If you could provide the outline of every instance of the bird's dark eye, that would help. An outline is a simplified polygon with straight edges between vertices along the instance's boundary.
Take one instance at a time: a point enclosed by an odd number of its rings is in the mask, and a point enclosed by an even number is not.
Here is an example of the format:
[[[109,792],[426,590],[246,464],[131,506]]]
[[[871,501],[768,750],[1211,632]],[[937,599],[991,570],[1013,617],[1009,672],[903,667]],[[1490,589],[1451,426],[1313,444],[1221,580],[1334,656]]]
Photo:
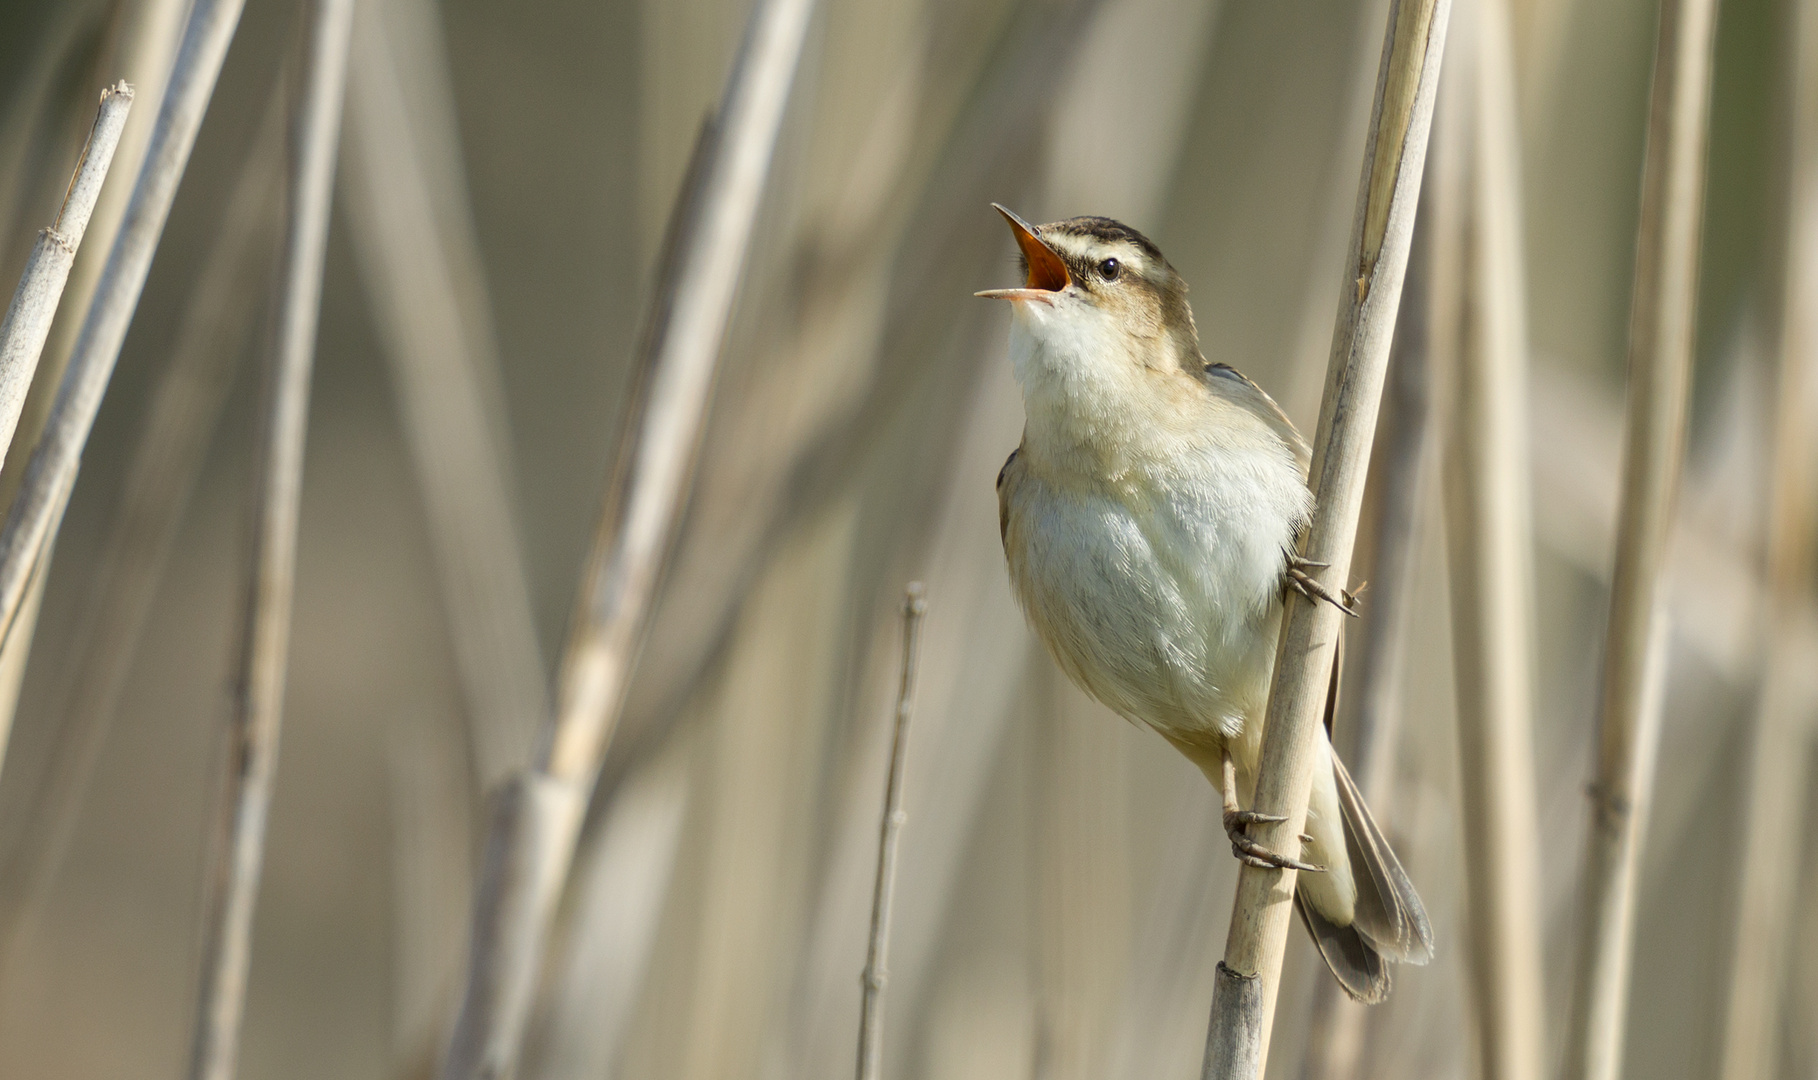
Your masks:
[[[1102,261],[1098,266],[1098,270],[1103,279],[1109,282],[1117,280],[1121,272],[1121,265],[1118,259],[1109,258]]]

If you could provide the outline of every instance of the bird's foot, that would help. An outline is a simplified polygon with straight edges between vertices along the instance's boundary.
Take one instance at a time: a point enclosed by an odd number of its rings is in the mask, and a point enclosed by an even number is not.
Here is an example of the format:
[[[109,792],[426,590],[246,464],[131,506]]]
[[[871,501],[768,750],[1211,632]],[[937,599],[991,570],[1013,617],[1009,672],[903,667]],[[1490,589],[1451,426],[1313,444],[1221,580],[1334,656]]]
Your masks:
[[[1251,810],[1226,810],[1223,815],[1223,824],[1232,844],[1234,857],[1249,865],[1266,869],[1291,869],[1304,872],[1324,872],[1325,867],[1289,858],[1253,840],[1246,831],[1249,824],[1271,824],[1287,821],[1285,816],[1265,814]],[[1302,842],[1310,841],[1310,837],[1301,835]]]
[[[1336,594],[1313,577],[1309,571],[1325,569],[1329,564],[1308,560],[1293,554],[1289,554],[1286,573],[1288,585],[1310,600],[1323,600],[1333,605],[1346,615],[1355,617],[1359,614],[1356,594],[1340,589]]]

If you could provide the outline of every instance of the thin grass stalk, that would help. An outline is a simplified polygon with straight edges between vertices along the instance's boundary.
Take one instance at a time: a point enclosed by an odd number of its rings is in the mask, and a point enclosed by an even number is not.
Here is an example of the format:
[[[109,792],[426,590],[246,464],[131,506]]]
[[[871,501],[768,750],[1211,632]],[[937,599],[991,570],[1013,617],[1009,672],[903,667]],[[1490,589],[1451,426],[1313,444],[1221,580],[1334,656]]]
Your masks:
[[[1528,421],[1526,308],[1519,200],[1520,169],[1507,6],[1500,0],[1477,0],[1454,25],[1462,55],[1448,73],[1432,224],[1439,239],[1436,276],[1450,284],[1434,335],[1446,390],[1444,478],[1470,948],[1477,1056],[1485,1080],[1541,1080],[1545,1057],[1539,838],[1533,727],[1533,577],[1526,426]]]
[[[451,92],[423,65],[404,55],[410,47],[387,27],[387,9],[409,8],[410,22],[429,23],[433,48],[434,8],[415,0],[367,4],[356,19],[348,104],[349,148],[341,175],[354,221],[354,246],[386,348],[402,425],[431,525],[429,535],[468,715],[472,753],[482,792],[527,764],[536,723],[546,712],[546,678],[508,485],[509,470],[497,407],[499,374],[484,282],[470,222],[451,224],[438,220],[435,207],[465,204],[463,181],[440,170],[459,166],[425,152],[426,126],[453,127]],[[411,101],[443,103],[450,114],[439,118],[412,115]],[[406,93],[406,79],[423,85],[416,94]]]
[[[502,792],[489,831],[487,854],[477,891],[464,998],[441,1073],[450,1080],[513,1076],[555,906],[570,869],[585,808],[601,768],[640,646],[661,567],[688,490],[713,380],[810,19],[814,0],[767,0],[756,7],[715,120],[704,133],[674,214],[640,361],[648,382],[613,484],[600,519],[557,679],[556,694],[534,766]]]
[[[191,0],[141,0],[111,5],[105,19],[112,24],[97,57],[97,74],[104,79],[123,79],[133,85],[140,119],[126,123],[114,155],[120,173],[138,178],[146,163],[164,102],[176,73],[173,63],[185,27]],[[41,360],[42,373],[26,396],[14,440],[24,447],[34,447],[40,440],[65,371],[86,325],[85,317],[56,321]],[[108,257],[127,220],[136,186],[115,185],[102,188],[88,228]],[[65,290],[71,313],[85,313],[93,306],[108,260],[78,258]],[[15,454],[0,469],[0,505],[10,505],[17,497],[30,458]],[[143,115],[149,110],[155,120],[149,131]]]
[[[1719,1074],[1720,1080],[1770,1080],[1780,1074],[1778,1059],[1799,864],[1809,753],[1809,608],[1818,508],[1812,489],[1818,481],[1818,416],[1814,407],[1818,360],[1818,2],[1800,0],[1791,7],[1786,209],[1787,233],[1781,316],[1778,385],[1773,399],[1766,535],[1766,574],[1762,634],[1764,662],[1747,769],[1742,786],[1741,845]]]
[[[1309,476],[1317,509],[1299,554],[1318,565],[1320,582],[1332,591],[1345,587],[1413,230],[1451,0],[1397,0],[1391,7],[1327,383]],[[1258,842],[1291,856],[1298,852],[1312,777],[1314,752],[1343,614],[1332,604],[1314,603],[1288,592],[1253,801],[1256,810],[1285,818],[1257,833]],[[1296,872],[1245,865],[1240,872],[1231,926],[1215,984],[1203,1074],[1209,1080],[1249,1080],[1262,1075],[1290,919]]]
[[[605,1079],[621,1074],[622,1053],[632,1036],[631,1019],[636,1015],[677,871],[685,818],[696,781],[687,765],[690,752],[685,740],[677,740],[612,784],[609,802],[585,837],[573,885],[573,919],[563,928],[559,950],[552,947],[552,975],[539,995],[540,1022],[533,1018],[530,1039],[536,1060],[524,1069],[543,1080]]]
[[[34,454],[8,454],[0,468],[0,504],[15,509],[37,448],[42,442],[75,350],[80,348],[118,245],[131,217],[139,185],[116,185],[102,187],[87,229],[108,252],[106,261],[78,257],[65,287],[66,311],[84,313],[81,317],[54,321],[35,376],[27,390],[11,443],[34,448]],[[167,94],[181,67],[173,62],[173,51],[187,26],[191,0],[146,0],[116,7],[116,40],[99,55],[109,77],[123,77],[135,87],[141,114],[150,107],[162,118]],[[0,601],[0,742],[10,733],[45,587],[50,552],[28,555],[34,564],[17,605]],[[127,123],[114,154],[121,171],[143,178],[158,125],[148,134],[143,123]],[[56,536],[69,495],[67,491],[49,501],[53,508],[44,512],[40,542]],[[134,287],[128,309],[136,305],[138,288]]]
[[[189,15],[182,42],[140,174],[47,421],[0,536],[0,650],[8,648],[37,563],[54,539],[53,524],[74,485],[82,452],[117,359],[243,5],[243,0],[197,0]]]
[[[130,85],[121,82],[102,91],[98,112],[55,223],[40,232],[0,329],[0,459],[8,448],[66,283],[129,114],[134,94]]]
[[[49,759],[26,802],[26,822],[0,870],[5,900],[0,910],[0,971],[30,937],[64,861],[179,528],[199,476],[269,271],[271,245],[277,237],[277,191],[282,179],[283,94],[274,92],[188,299],[166,369],[154,391],[100,555],[92,571],[53,714],[61,719]]]
[[[1414,612],[1415,565],[1427,462],[1433,451],[1428,321],[1433,273],[1429,265],[1431,213],[1423,213],[1412,241],[1360,526],[1356,563],[1369,582],[1360,630],[1348,638],[1342,698],[1334,738],[1341,744],[1350,741],[1346,759],[1370,808],[1385,821],[1394,818],[1394,781],[1404,717],[1402,674]],[[1367,1049],[1366,1019],[1372,1011],[1349,1000],[1336,980],[1319,979],[1309,1020],[1309,1043],[1301,1074],[1307,1080],[1348,1080],[1361,1075]],[[1430,204],[1433,190],[1429,181],[1422,199]],[[1429,155],[1427,173],[1432,174],[1435,160]]]
[[[251,572],[243,619],[242,651],[230,725],[228,784],[216,830],[222,856],[208,884],[203,966],[190,1075],[193,1080],[233,1080],[250,955],[252,925],[277,758],[287,666],[305,436],[354,0],[316,0],[308,5],[303,74],[290,119],[286,223],[264,405],[259,485],[254,494]]]
[[[133,89],[123,81],[103,91],[99,109],[54,226],[41,230],[0,329],[0,460],[8,450],[78,250],[100,194],[133,101]],[[29,652],[22,648],[0,649],[0,762],[4,761],[18,693]],[[34,624],[46,574],[42,558],[22,606],[27,622]]]
[[[1648,656],[1663,647],[1649,641],[1658,626],[1662,572],[1681,470],[1695,321],[1711,66],[1715,32],[1715,0],[1662,0],[1655,56],[1629,335],[1627,420],[1616,557],[1605,643],[1593,808],[1583,881],[1575,991],[1564,1072],[1568,1080],[1615,1080],[1620,1075],[1635,902],[1635,883],[1659,728],[1658,695],[1649,691]]]
[[[901,829],[907,818],[902,808],[908,734],[913,711],[915,677],[919,655],[920,628],[927,608],[920,582],[908,585],[903,606],[903,649],[883,812],[880,825],[878,862],[874,889],[867,960],[861,978],[862,993],[855,1080],[878,1080],[882,1070],[882,1028],[892,910]]]
[[[22,687],[29,654],[29,648],[10,649],[0,648],[0,762],[6,757],[6,747],[14,719],[18,695]],[[49,574],[52,551],[46,549],[32,567],[19,617],[29,625],[33,625],[40,611]],[[67,505],[67,496],[53,511],[51,526],[53,530],[60,527]],[[4,963],[5,955],[0,952],[0,963]]]

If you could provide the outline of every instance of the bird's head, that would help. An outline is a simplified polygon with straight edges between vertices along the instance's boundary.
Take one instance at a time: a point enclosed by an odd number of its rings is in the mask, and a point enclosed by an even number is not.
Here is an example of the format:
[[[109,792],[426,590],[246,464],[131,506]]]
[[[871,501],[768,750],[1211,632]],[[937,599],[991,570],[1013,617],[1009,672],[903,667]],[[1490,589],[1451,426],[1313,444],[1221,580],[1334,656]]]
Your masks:
[[[982,291],[980,297],[1011,301],[1014,313],[1010,352],[1029,407],[1075,414],[1109,408],[1142,407],[1175,396],[1169,388],[1185,373],[1199,374],[1204,368],[1185,283],[1152,242],[1135,229],[1105,217],[1079,217],[1033,227],[1003,206],[996,206],[1015,235],[1025,272],[1025,287]]]

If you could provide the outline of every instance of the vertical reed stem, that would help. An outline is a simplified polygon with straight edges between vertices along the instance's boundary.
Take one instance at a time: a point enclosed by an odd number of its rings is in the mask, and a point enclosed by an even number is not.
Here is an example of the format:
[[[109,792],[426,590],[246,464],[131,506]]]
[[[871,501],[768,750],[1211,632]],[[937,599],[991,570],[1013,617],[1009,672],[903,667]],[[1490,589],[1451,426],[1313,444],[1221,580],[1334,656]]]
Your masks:
[[[889,941],[900,831],[907,818],[902,806],[908,732],[911,719],[921,623],[927,607],[921,582],[908,585],[903,606],[903,646],[899,685],[880,834],[867,960],[861,979],[862,990],[856,1073],[857,1080],[877,1080],[881,1075],[883,997],[887,976]]]
[[[536,725],[546,713],[547,674],[537,636],[508,480],[511,472],[499,416],[498,366],[486,288],[470,220],[445,220],[467,209],[457,160],[444,161],[432,151],[438,142],[455,143],[452,92],[434,65],[416,54],[440,46],[435,6],[425,0],[390,0],[361,7],[354,26],[348,104],[348,147],[341,171],[355,252],[385,347],[402,425],[429,521],[432,551],[468,720],[480,791],[527,764]]]
[[[0,968],[10,961],[19,942],[30,937],[71,842],[94,770],[107,740],[166,563],[202,465],[259,300],[257,292],[266,287],[277,226],[276,191],[281,181],[283,112],[280,93],[273,93],[203,264],[194,281],[166,369],[152,398],[101,553],[91,574],[53,714],[62,718],[49,758],[27,800],[26,823],[15,846],[0,864]]]
[[[1533,576],[1526,427],[1528,349],[1520,212],[1518,135],[1507,7],[1501,0],[1476,0],[1454,24],[1461,63],[1448,71],[1435,199],[1438,278],[1449,283],[1435,353],[1446,387],[1445,486],[1472,978],[1478,1056],[1485,1080],[1541,1080],[1545,1057],[1538,835],[1532,713]]]
[[[643,637],[665,554],[689,488],[708,399],[814,4],[813,0],[765,0],[756,6],[716,118],[704,132],[672,220],[639,367],[649,381],[617,467],[622,481],[609,493],[595,535],[535,764],[505,787],[489,830],[486,860],[476,892],[469,962],[462,1003],[441,1073],[446,1080],[513,1076],[556,901],[568,876],[585,808],[605,757]]]
[[[1652,83],[1630,327],[1628,412],[1615,568],[1603,662],[1599,736],[1591,829],[1586,851],[1576,984],[1565,1066],[1567,1080],[1616,1080],[1621,1070],[1637,869],[1659,727],[1659,695],[1648,658],[1665,650],[1652,636],[1665,631],[1661,608],[1661,573],[1680,475],[1696,306],[1711,62],[1715,31],[1715,0],[1662,0]]]
[[[1791,927],[1798,882],[1801,822],[1806,804],[1810,655],[1805,648],[1818,510],[1812,487],[1818,482],[1818,418],[1812,405],[1818,365],[1818,2],[1797,0],[1789,6],[1789,145],[1786,152],[1785,264],[1781,313],[1779,378],[1772,404],[1762,670],[1742,797],[1741,848],[1719,1076],[1722,1080],[1768,1080],[1780,1074],[1778,1056]]]
[[[99,110],[54,226],[41,230],[0,328],[0,460],[10,445],[29,388],[77,252],[96,203],[133,102],[134,90],[123,81],[102,91]]]
[[[1345,586],[1409,251],[1451,0],[1397,0],[1391,8],[1326,388],[1310,474],[1317,509],[1300,554],[1318,565],[1320,582],[1333,591]],[[1261,750],[1254,800],[1256,810],[1285,817],[1280,824],[1260,826],[1258,841],[1291,856],[1299,851],[1317,739],[1342,614],[1329,604],[1310,603],[1289,591]],[[1218,969],[1202,1075],[1209,1080],[1252,1080],[1260,1075],[1266,1056],[1296,877],[1295,871],[1242,867],[1226,950]]]
[[[1369,581],[1368,599],[1357,629],[1347,639],[1343,694],[1334,738],[1350,747],[1342,756],[1353,771],[1365,800],[1380,820],[1393,818],[1396,793],[1393,788],[1404,720],[1403,669],[1413,622],[1417,548],[1424,500],[1424,479],[1433,448],[1431,347],[1428,320],[1435,285],[1431,261],[1431,210],[1423,211],[1412,242],[1359,529],[1355,563],[1358,575]],[[1309,1042],[1301,1080],[1348,1080],[1364,1074],[1368,1036],[1365,1023],[1373,1010],[1351,1001],[1335,979],[1319,979],[1309,1015]],[[1431,207],[1434,158],[1429,155],[1423,207]]]
[[[54,539],[54,526],[74,484],[84,447],[116,362],[245,0],[195,0],[143,164],[50,413],[0,535],[0,650],[7,648],[37,567]]]
[[[218,864],[208,884],[203,966],[190,1075],[193,1080],[233,1080],[250,957],[253,911],[258,889],[280,734],[294,584],[296,543],[309,399],[353,6],[353,0],[311,0],[302,81],[291,118],[286,222],[277,307],[266,380],[259,482],[253,501],[252,565],[243,618],[242,652],[231,720],[227,788],[218,823]]]

